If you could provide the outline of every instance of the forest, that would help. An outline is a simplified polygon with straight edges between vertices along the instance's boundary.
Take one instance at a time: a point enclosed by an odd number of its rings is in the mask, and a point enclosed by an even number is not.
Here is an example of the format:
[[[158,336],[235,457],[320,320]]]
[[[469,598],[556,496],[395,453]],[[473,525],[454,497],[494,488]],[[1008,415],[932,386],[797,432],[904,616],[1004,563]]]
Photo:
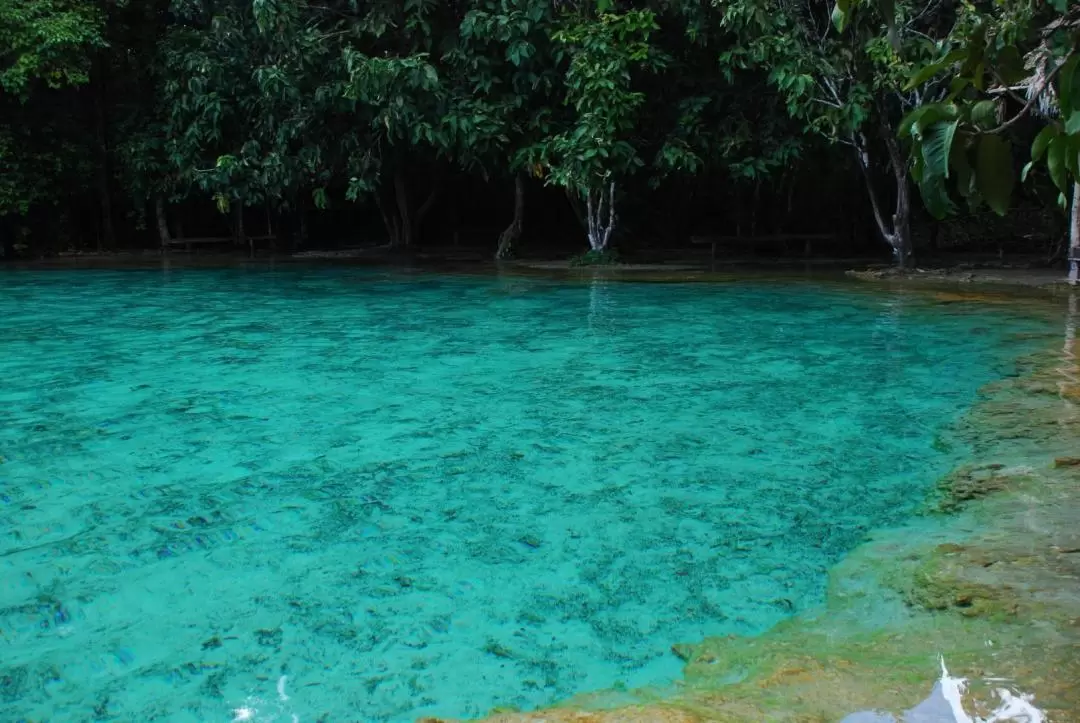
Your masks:
[[[274,238],[279,251],[330,243],[379,243],[402,249],[471,244],[500,259],[519,253],[583,253],[596,260],[635,248],[683,248],[702,239],[821,237],[827,253],[878,252],[904,267],[924,251],[953,247],[1036,253],[1076,275],[1080,244],[1080,5],[1073,0],[0,0],[0,230],[5,258],[157,247],[179,237]]]

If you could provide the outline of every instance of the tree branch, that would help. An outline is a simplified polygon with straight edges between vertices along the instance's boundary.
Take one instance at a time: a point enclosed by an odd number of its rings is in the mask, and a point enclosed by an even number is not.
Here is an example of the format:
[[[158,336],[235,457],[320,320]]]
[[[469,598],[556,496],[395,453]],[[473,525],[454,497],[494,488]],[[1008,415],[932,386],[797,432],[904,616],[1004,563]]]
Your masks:
[[[1030,96],[1026,104],[1017,115],[993,129],[986,132],[989,134],[999,134],[1009,129],[1029,113],[1049,86],[1053,78],[1073,55],[1073,51],[1071,51],[1061,60],[1063,61],[1047,73],[1038,89]]]

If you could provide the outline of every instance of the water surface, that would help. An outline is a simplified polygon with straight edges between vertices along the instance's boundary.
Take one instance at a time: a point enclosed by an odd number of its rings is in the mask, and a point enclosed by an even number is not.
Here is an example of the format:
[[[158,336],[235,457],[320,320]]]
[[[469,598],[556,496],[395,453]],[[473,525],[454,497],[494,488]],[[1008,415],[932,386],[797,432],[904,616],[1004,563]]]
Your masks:
[[[471,716],[501,705],[537,707],[585,690],[668,683],[680,674],[671,643],[720,634],[755,634],[822,599],[827,569],[873,529],[901,521],[918,509],[935,479],[964,456],[943,434],[986,382],[1010,372],[1039,323],[1015,314],[963,304],[936,305],[925,297],[811,284],[754,283],[677,285],[464,278],[350,270],[292,269],[284,271],[17,272],[0,278],[0,718],[43,720],[304,721],[407,721],[421,715]]]

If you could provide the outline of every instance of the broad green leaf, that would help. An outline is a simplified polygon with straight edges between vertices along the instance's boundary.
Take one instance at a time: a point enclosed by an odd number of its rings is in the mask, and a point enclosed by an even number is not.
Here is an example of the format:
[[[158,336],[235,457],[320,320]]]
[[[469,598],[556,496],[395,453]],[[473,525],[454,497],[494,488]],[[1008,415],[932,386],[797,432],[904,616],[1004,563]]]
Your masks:
[[[1071,135],[1080,133],[1080,110],[1073,110],[1068,116],[1065,126],[1065,133]]]
[[[924,163],[921,153],[915,153],[912,159],[911,174],[917,184],[921,184],[923,179]]]
[[[1075,110],[1080,110],[1077,106],[1080,101],[1080,74],[1077,70],[1080,56],[1074,54],[1062,67],[1059,77],[1059,88],[1060,108],[1066,116]]]
[[[957,76],[950,81],[950,90],[948,98],[950,101],[954,99],[965,89],[970,85],[970,81],[968,78]]]
[[[963,197],[970,198],[977,195],[975,184],[975,176],[968,157],[968,148],[970,137],[961,131],[954,139],[950,150],[949,165],[954,176],[957,189]]]
[[[972,86],[978,90],[983,90],[985,86],[985,62],[981,61],[974,66],[971,77]]]
[[[911,136],[916,123],[929,111],[930,105],[926,105],[917,107],[905,115],[899,122],[897,134],[899,138],[907,138]]]
[[[1030,71],[1025,68],[1023,57],[1015,45],[1008,45],[998,54],[996,66],[998,75],[1004,83],[1011,85],[1021,83],[1030,75]]]
[[[976,184],[981,197],[998,215],[1004,215],[1008,209],[1015,179],[1011,146],[1006,140],[996,135],[984,135],[979,140],[976,153]]]
[[[1047,149],[1051,142],[1058,134],[1058,130],[1055,126],[1051,125],[1043,128],[1034,140],[1031,150],[1031,156],[1033,161],[1038,161],[1042,159]]]
[[[850,0],[836,0],[833,10],[831,14],[831,19],[834,25],[839,32],[844,32],[850,18]]]
[[[902,90],[906,91],[913,89],[919,86],[936,75],[950,64],[940,61],[924,66],[917,71],[909,80]]]
[[[1080,153],[1080,136],[1070,136],[1066,138],[1068,144],[1065,156],[1065,163],[1067,171],[1073,179],[1080,178],[1080,159],[1078,159],[1078,153]]]
[[[941,219],[947,216],[953,209],[953,204],[948,195],[945,181],[949,175],[949,162],[953,141],[959,120],[937,122],[927,129],[920,145],[921,169],[919,188],[926,207],[935,218]]]
[[[1057,135],[1050,142],[1047,150],[1046,161],[1051,178],[1058,190],[1065,194],[1067,188],[1067,166],[1066,155],[1069,149],[1069,142],[1066,136]]]
[[[924,175],[919,185],[920,194],[927,209],[933,217],[939,220],[946,218],[953,210],[955,206],[948,195],[944,178],[936,175]]]
[[[972,123],[981,130],[989,130],[995,128],[998,124],[997,114],[998,106],[996,101],[992,100],[982,100],[972,106],[970,115]]]
[[[952,51],[939,60],[922,67],[913,74],[904,88],[905,91],[910,90],[919,86],[940,72],[960,61],[964,60],[967,56],[967,49],[961,49]]]
[[[950,122],[944,121],[936,123],[927,129],[921,144],[921,152],[925,165],[925,174],[941,175],[944,179],[949,177],[949,162],[953,140],[959,123],[958,119]]]
[[[917,108],[908,113],[900,122],[898,132],[899,137],[903,138],[913,135],[921,135],[926,128],[941,120],[952,120],[958,118],[958,112],[956,106],[950,103],[931,103]]]

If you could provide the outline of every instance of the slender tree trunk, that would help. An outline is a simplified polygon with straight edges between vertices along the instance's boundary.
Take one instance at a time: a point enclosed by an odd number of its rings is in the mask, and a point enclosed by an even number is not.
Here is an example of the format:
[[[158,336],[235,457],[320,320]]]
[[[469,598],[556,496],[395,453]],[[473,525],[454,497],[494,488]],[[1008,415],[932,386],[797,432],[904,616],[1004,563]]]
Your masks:
[[[752,199],[753,198],[751,209],[751,237],[757,237],[758,219],[758,212],[760,201],[761,181],[757,180],[755,183]]]
[[[300,248],[306,248],[308,241],[307,214],[305,205],[301,205],[299,209],[299,228],[298,233],[299,235],[298,244]]]
[[[167,249],[171,239],[167,219],[165,204],[163,197],[157,196],[154,203],[155,207],[155,215],[160,242],[163,251]]]
[[[248,245],[250,254],[252,244],[248,240],[244,225],[244,209],[243,204],[238,201],[233,206],[235,243],[239,246]]]
[[[1070,242],[1068,255],[1069,263],[1069,283],[1073,285],[1080,283],[1080,182],[1074,182],[1072,205],[1070,217]]]
[[[615,182],[611,182],[608,188],[601,188],[597,190],[589,190],[586,194],[587,233],[591,251],[600,253],[606,250],[617,219],[615,211],[615,198],[616,186]]]
[[[519,240],[523,230],[525,207],[525,189],[523,176],[519,173],[515,175],[515,197],[513,217],[512,221],[500,236],[495,258],[498,260],[507,258],[511,253],[513,245]]]
[[[98,251],[115,248],[116,244],[111,193],[110,170],[110,155],[108,143],[106,111],[106,66],[103,53],[98,52],[93,60],[93,102],[95,137],[95,182],[99,201],[101,221],[101,233],[98,238]]]
[[[861,133],[853,136],[852,141],[856,150],[857,157],[871,205],[874,219],[881,236],[891,247],[896,265],[903,270],[911,261],[910,212],[910,196],[907,183],[906,170],[899,148],[894,139],[887,137],[885,141],[889,152],[889,163],[896,187],[896,204],[891,220],[885,217],[872,170],[867,139]]]
[[[401,245],[399,236],[400,232],[397,213],[393,210],[388,210],[387,206],[382,197],[381,193],[376,192],[376,200],[388,237],[388,243],[395,247]]]
[[[398,244],[405,247],[413,246],[414,238],[413,218],[408,185],[403,172],[400,167],[394,172],[394,187],[399,223],[399,231]]]
[[[912,254],[912,246],[910,225],[911,205],[906,163],[902,155],[893,129],[883,124],[883,132],[896,187],[896,202],[892,225],[893,233],[891,241],[897,266],[902,269],[910,265]]]
[[[418,241],[423,221],[436,202],[442,190],[442,175],[440,171],[435,174],[432,186],[427,197],[419,207],[414,208],[407,177],[400,167],[395,171],[393,182],[395,208],[390,214],[380,202],[380,210],[389,235],[391,246],[412,247]]]
[[[2,258],[9,261],[14,260],[16,252],[15,245],[14,230],[9,223],[3,223],[3,219],[0,219],[0,236],[2,236]]]

